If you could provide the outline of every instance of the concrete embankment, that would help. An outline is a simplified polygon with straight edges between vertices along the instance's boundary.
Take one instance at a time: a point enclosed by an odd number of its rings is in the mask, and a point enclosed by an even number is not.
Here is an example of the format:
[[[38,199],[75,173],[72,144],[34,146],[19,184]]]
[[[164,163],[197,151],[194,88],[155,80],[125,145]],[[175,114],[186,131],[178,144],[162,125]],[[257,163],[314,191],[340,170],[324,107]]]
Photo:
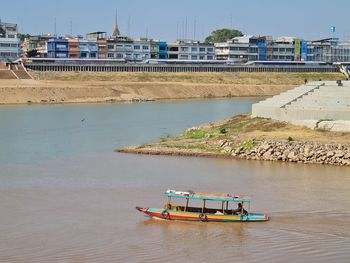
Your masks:
[[[308,128],[271,120],[259,118],[250,118],[250,116],[240,115],[225,121],[192,128],[178,136],[162,139],[158,142],[143,145],[128,147],[118,150],[121,152],[143,154],[165,155],[198,156],[232,158],[237,158],[251,160],[276,161],[303,163],[326,164],[344,166],[350,166],[350,133],[342,133],[323,130],[313,130]]]
[[[227,97],[255,97],[272,96],[288,90],[304,82],[304,79],[317,80],[321,78],[336,79],[342,78],[341,73],[108,73],[66,72],[31,72],[35,80],[0,80],[0,104],[25,103],[71,103],[94,102],[135,101],[170,99],[204,98]]]

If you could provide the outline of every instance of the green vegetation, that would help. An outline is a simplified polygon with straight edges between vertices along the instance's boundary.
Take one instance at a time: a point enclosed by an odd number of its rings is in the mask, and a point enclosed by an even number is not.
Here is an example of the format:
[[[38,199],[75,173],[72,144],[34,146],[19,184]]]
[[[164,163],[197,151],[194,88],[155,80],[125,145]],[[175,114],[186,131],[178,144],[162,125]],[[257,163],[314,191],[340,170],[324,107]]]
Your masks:
[[[205,131],[201,130],[189,130],[191,131],[187,131],[184,135],[185,138],[190,139],[201,139],[205,138],[206,134]]]
[[[289,141],[294,141],[294,138],[290,136],[286,139]]]
[[[220,133],[222,134],[226,134],[227,132],[227,130],[223,127],[222,126],[219,130]]]
[[[256,145],[256,141],[254,140],[248,140],[246,141],[245,141],[238,145],[238,146],[243,148],[246,149],[251,149],[255,147]]]
[[[210,36],[209,36],[205,39],[205,43],[212,43],[225,42],[235,37],[242,36],[243,36],[242,32],[238,30],[234,29],[230,29],[225,28],[221,29],[218,29],[212,32]]]

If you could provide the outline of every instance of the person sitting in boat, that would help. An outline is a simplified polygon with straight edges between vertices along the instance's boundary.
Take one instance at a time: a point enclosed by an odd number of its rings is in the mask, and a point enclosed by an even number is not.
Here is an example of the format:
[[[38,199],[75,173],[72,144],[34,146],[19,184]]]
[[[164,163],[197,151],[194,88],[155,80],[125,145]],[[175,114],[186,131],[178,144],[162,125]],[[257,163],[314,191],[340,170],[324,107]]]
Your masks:
[[[234,214],[238,214],[236,215],[241,214],[246,215],[247,213],[247,211],[243,208],[243,204],[242,203],[238,203],[238,205],[237,209],[233,210],[232,213]]]

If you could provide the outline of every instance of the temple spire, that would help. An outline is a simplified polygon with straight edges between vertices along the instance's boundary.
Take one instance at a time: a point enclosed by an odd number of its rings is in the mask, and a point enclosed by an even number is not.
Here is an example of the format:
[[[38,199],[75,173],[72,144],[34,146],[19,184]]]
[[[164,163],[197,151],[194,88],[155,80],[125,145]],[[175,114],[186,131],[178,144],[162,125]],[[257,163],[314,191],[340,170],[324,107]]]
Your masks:
[[[116,11],[115,20],[115,24],[113,33],[112,34],[113,37],[117,37],[121,35],[119,29],[118,24],[117,9]]]

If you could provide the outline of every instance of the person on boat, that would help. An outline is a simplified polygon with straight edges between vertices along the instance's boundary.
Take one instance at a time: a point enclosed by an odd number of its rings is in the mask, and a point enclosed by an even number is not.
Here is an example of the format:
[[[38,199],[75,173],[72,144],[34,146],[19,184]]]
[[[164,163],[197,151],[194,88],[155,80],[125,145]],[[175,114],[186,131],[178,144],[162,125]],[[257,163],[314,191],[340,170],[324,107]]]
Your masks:
[[[234,215],[235,214],[241,214],[246,215],[247,213],[247,211],[243,208],[243,204],[242,203],[238,203],[238,205],[237,209],[236,209],[232,211]]]

